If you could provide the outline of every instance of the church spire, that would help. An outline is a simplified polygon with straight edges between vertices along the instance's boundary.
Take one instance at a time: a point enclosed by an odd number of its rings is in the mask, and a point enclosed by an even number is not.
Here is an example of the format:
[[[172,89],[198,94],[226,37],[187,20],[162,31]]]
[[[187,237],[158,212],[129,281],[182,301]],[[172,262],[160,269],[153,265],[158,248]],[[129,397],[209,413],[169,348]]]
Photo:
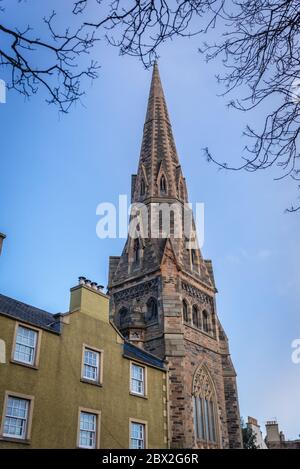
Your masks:
[[[155,62],[153,68],[152,77],[144,126],[141,150],[137,177],[134,179],[133,198],[134,201],[140,201],[149,197],[169,197],[179,199],[186,199],[186,191],[184,179],[181,172],[180,166],[167,107],[160,76],[157,62]]]
[[[157,62],[155,62],[153,66],[152,78],[151,83],[148,101],[147,114],[146,113],[145,125],[147,125],[151,120],[164,121],[167,125],[171,127],[167,108],[160,76]],[[171,136],[173,140],[173,136],[171,135]]]
[[[231,362],[227,339],[217,316],[215,298],[216,291],[211,262],[204,260],[196,243],[196,232],[190,208],[186,204],[187,194],[177,154],[171,126],[157,64],[154,64],[142,141],[138,171],[132,180],[132,202],[132,209],[128,236],[121,257],[110,257],[109,279],[110,317],[128,341],[167,361],[168,365],[168,383],[170,448],[241,448],[240,420],[234,368]],[[205,410],[203,404],[204,400],[207,405],[209,420],[203,426],[200,419]],[[185,214],[189,214],[189,220],[186,227]],[[197,406],[196,417],[193,412],[195,402]],[[202,424],[203,435],[197,431]]]

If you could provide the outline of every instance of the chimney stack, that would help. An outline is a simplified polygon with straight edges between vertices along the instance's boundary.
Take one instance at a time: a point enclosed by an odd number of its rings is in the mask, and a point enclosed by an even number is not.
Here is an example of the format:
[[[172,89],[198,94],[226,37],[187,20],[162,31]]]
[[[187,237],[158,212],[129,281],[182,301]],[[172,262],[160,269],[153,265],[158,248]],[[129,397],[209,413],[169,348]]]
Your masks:
[[[273,421],[267,421],[266,424],[266,434],[267,432],[266,438],[267,442],[280,442],[280,436],[279,431],[278,424],[276,420],[271,420]]]
[[[97,319],[99,319],[107,323],[109,322],[109,300],[108,296],[103,293],[103,286],[96,284],[98,283],[93,281],[81,275],[78,279],[78,283],[75,287],[71,288],[70,307],[70,312],[74,312],[76,311],[84,313]]]
[[[0,254],[1,256],[3,242],[6,237],[6,235],[2,233],[0,233]]]

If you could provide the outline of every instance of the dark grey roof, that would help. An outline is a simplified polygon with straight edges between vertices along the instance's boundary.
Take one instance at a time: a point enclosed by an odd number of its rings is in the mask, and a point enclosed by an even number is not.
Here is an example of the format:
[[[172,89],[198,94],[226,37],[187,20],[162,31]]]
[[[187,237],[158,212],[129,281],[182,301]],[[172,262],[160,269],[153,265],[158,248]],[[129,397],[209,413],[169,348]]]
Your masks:
[[[60,333],[60,323],[54,315],[48,312],[0,294],[0,314],[2,314],[13,318],[53,332]]]
[[[125,342],[123,348],[123,355],[128,358],[133,359],[144,362],[144,363],[152,366],[158,368],[165,370],[165,365],[164,361],[145,351],[127,342]]]

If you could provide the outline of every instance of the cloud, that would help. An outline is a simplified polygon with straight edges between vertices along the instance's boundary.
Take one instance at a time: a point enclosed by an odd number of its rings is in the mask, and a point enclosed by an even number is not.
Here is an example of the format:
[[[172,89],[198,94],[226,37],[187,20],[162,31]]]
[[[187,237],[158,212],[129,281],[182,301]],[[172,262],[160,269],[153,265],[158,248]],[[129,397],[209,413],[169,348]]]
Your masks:
[[[244,249],[238,249],[240,250],[236,253],[231,253],[227,255],[226,256],[226,261],[230,263],[235,265],[239,265],[243,263],[256,262],[262,262],[266,260],[271,257],[272,254],[270,250],[265,248],[262,248],[253,253],[248,252]]]
[[[284,296],[285,295],[289,294],[294,293],[299,297],[300,283],[300,273],[296,271],[296,274],[288,279],[286,282],[282,282],[279,287],[278,290],[279,294]]]
[[[262,249],[259,251],[258,252],[256,256],[258,260],[264,260],[270,257],[271,255],[271,251],[267,249]]]

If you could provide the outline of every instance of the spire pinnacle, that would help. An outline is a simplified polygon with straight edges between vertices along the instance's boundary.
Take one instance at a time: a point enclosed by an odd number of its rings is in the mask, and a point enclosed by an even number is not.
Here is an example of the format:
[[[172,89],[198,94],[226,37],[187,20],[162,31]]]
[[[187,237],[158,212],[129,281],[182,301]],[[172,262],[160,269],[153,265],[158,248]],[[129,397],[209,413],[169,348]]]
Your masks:
[[[157,62],[154,62],[146,115],[143,132],[143,136],[137,177],[136,177],[133,190],[133,200],[140,200],[149,197],[161,197],[186,198],[184,195],[179,197],[180,185],[180,181],[183,177],[181,172],[171,125],[168,112]]]
[[[168,125],[170,125],[170,121],[169,118],[165,99],[162,85],[160,77],[158,65],[157,61],[155,61],[153,66],[152,77],[148,101],[148,105],[146,117],[145,124],[149,121],[153,119],[159,119],[157,118],[163,119],[167,121]]]

